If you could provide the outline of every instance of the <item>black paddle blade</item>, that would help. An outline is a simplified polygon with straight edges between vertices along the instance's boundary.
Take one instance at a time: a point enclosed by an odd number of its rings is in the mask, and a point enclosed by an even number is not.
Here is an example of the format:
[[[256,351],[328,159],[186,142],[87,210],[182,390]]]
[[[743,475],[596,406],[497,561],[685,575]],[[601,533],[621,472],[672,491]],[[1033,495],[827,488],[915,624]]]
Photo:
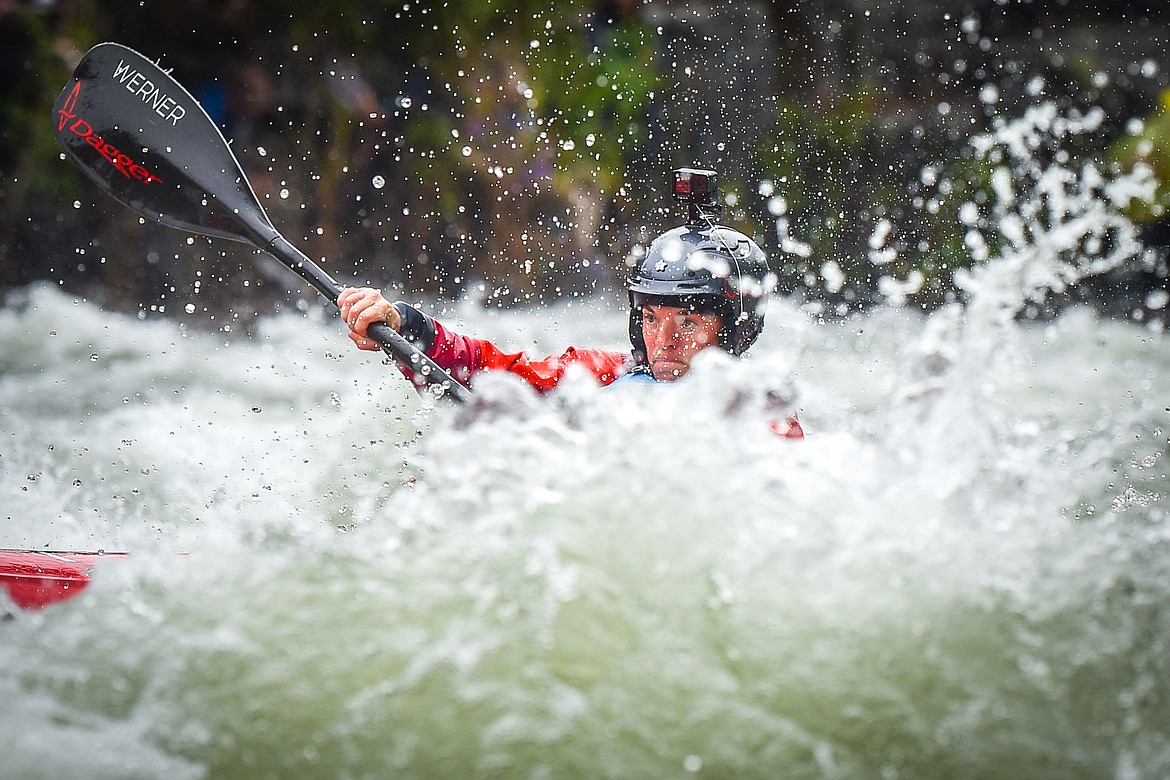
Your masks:
[[[247,242],[264,249],[278,236],[222,134],[197,101],[176,80],[138,52],[116,43],[101,43],[84,55],[53,107],[53,126],[56,138],[68,156],[101,187],[131,209],[167,225],[200,234]]]

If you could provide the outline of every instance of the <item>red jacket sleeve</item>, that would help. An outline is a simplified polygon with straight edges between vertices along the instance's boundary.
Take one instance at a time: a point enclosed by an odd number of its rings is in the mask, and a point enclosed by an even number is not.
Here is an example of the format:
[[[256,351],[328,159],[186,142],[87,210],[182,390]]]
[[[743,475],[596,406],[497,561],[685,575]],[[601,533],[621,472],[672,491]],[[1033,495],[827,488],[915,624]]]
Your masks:
[[[544,393],[554,389],[564,376],[570,365],[580,365],[590,372],[602,385],[607,385],[620,375],[629,358],[622,352],[605,350],[568,348],[562,355],[532,360],[524,352],[505,353],[489,341],[457,334],[436,320],[432,320],[435,332],[434,342],[425,354],[461,382],[469,383],[477,373],[489,370],[505,370],[520,377],[539,392]]]

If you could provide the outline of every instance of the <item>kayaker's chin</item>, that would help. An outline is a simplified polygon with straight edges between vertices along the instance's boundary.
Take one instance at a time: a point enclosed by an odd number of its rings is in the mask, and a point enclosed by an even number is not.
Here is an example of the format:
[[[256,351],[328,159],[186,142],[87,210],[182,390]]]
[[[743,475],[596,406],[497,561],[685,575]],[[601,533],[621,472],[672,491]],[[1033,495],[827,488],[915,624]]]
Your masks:
[[[683,361],[671,359],[659,359],[651,362],[651,370],[656,380],[663,382],[675,381],[685,375],[689,369],[689,365]]]

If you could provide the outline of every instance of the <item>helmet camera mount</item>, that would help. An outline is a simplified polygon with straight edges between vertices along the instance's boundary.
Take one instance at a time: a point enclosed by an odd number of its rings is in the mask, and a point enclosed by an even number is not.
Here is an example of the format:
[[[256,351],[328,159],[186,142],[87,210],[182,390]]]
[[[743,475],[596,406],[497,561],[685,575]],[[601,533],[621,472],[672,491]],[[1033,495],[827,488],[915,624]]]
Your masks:
[[[688,208],[687,224],[694,225],[710,224],[721,216],[722,208],[718,203],[718,192],[717,175],[715,171],[692,168],[678,168],[673,171],[673,196],[675,200],[687,204]]]
[[[675,200],[686,203],[688,207],[687,224],[693,226],[703,226],[713,229],[717,227],[716,222],[722,215],[722,206],[719,202],[718,180],[716,171],[697,168],[678,168],[673,171],[673,193]],[[741,271],[739,267],[739,245],[733,243],[729,244],[722,231],[713,231],[713,234],[726,253],[728,259],[734,266],[735,278],[739,278]],[[738,311],[734,313],[737,319],[743,316],[742,301],[738,301]]]

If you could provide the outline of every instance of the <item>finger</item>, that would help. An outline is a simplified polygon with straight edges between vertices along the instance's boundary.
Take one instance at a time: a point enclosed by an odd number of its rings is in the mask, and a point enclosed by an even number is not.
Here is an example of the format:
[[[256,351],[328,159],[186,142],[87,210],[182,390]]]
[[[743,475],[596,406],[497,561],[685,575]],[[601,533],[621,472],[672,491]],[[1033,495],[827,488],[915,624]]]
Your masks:
[[[355,318],[359,332],[363,332],[372,324],[376,322],[385,322],[387,313],[384,306],[378,303],[374,303],[361,309],[357,314]]]
[[[396,331],[400,329],[397,313],[392,304],[380,295],[375,303],[362,312],[360,326],[366,329],[374,323],[383,323],[388,325]]]
[[[377,292],[369,288],[347,288],[338,296],[338,306],[344,318],[348,321],[351,317],[355,308],[361,309],[364,302],[376,299]]]
[[[344,315],[361,296],[361,291],[354,288],[345,288],[338,297],[337,305]]]
[[[349,322],[351,328],[364,336],[366,329],[370,323],[376,321],[377,311],[376,299],[364,295],[362,298],[354,303],[350,309]]]
[[[351,327],[353,331],[364,337],[368,336],[368,327],[375,322],[379,321],[377,307],[373,306],[369,306],[354,312],[351,323]]]

